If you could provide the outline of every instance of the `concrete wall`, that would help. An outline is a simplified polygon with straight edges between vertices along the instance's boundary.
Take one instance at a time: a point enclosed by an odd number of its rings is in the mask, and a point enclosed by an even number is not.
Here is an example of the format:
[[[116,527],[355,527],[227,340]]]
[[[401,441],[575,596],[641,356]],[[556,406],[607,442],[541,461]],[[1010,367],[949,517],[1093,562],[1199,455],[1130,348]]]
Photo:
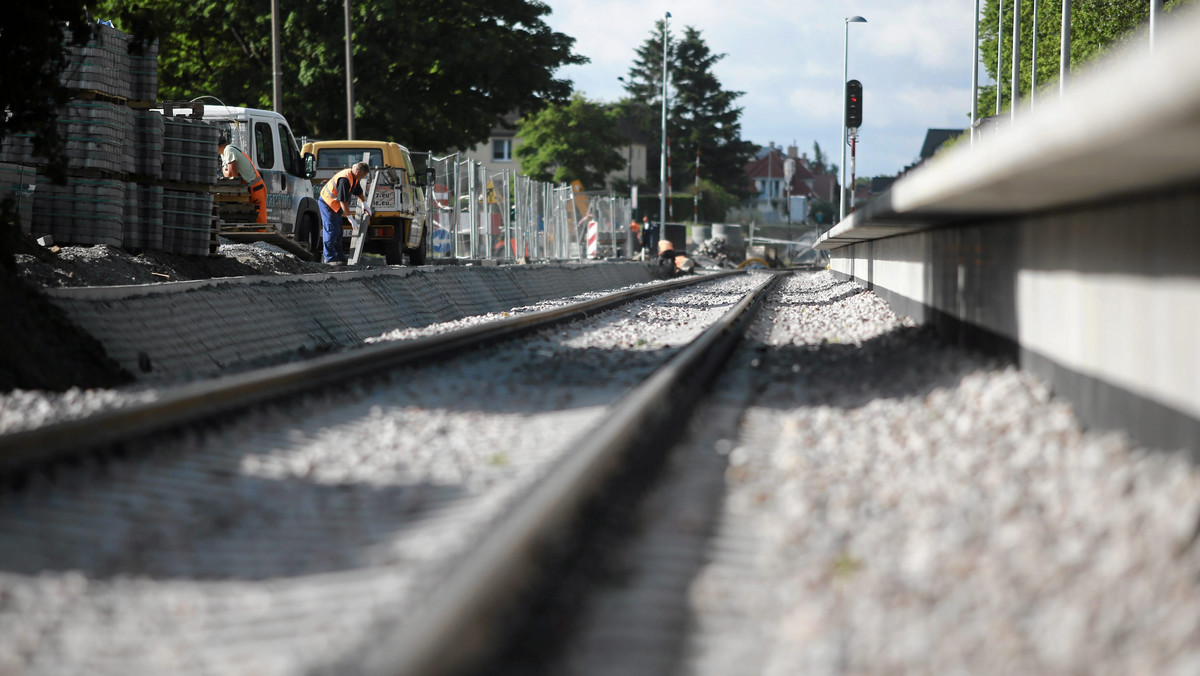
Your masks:
[[[1078,80],[1062,99],[1043,96],[1033,112],[1023,110],[1015,123],[974,145],[957,148],[897,182],[891,191],[830,231],[817,245],[830,252],[834,272],[860,280],[890,301],[898,311],[937,326],[948,340],[1006,354],[1049,380],[1058,394],[1069,398],[1088,425],[1126,430],[1144,443],[1167,448],[1187,447],[1200,460],[1200,43],[1200,21],[1194,12],[1172,14],[1173,29],[1159,38],[1153,55],[1142,42],[1131,46],[1133,52]]]

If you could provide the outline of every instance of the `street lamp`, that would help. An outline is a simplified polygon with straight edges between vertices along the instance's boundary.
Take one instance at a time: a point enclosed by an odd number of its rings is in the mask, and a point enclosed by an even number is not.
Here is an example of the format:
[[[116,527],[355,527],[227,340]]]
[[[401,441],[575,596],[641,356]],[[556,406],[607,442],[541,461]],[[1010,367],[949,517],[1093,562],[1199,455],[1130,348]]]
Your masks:
[[[627,115],[626,120],[629,125],[629,142],[627,158],[627,171],[628,169],[627,181],[630,187],[632,187],[632,153],[633,131],[633,126],[632,115]],[[623,76],[618,76],[617,79],[623,83],[628,84]]]
[[[861,16],[854,16],[845,19],[844,58],[843,67],[843,89],[842,96],[843,108],[841,134],[841,158],[839,186],[840,190],[839,211],[839,221],[844,217],[846,198],[845,174],[847,133],[846,118],[848,67],[848,31],[849,23],[867,23],[866,19]]]
[[[662,97],[661,139],[660,186],[660,237],[665,235],[667,175],[667,94],[668,62],[667,58],[668,50],[668,23],[672,13],[668,11],[665,14],[663,26]]]

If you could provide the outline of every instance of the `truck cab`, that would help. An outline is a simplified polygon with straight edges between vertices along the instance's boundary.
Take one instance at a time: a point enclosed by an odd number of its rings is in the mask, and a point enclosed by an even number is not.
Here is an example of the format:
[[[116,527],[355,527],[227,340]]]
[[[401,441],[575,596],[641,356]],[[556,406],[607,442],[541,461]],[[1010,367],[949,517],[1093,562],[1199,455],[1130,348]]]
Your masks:
[[[315,163],[314,194],[319,200],[319,193],[325,182],[341,171],[363,160],[369,164],[371,172],[362,182],[364,198],[371,196],[372,217],[361,226],[366,228],[362,251],[383,256],[389,265],[403,264],[405,255],[411,265],[423,265],[426,261],[427,240],[423,183],[416,175],[408,148],[393,142],[361,140],[330,140],[306,143],[301,151],[304,157],[313,156]],[[349,250],[352,226],[343,218],[344,250]],[[369,195],[371,181],[376,177],[374,195]]]
[[[318,207],[313,191],[312,172],[302,157],[286,117],[273,111],[221,105],[203,105],[203,120],[219,127],[228,134],[231,143],[245,152],[251,159],[263,177],[266,186],[267,220],[276,231],[268,233],[241,233],[252,239],[258,234],[267,242],[274,236],[298,244],[310,254],[318,255],[321,247],[321,232]]]

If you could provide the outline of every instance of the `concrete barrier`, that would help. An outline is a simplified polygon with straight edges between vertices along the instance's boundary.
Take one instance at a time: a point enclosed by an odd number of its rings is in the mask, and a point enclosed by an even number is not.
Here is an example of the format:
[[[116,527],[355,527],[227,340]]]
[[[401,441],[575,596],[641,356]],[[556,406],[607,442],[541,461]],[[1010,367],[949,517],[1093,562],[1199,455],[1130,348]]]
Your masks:
[[[858,280],[890,301],[898,311],[937,326],[949,340],[1011,355],[1021,365],[1047,378],[1057,393],[1071,399],[1082,419],[1092,426],[1123,429],[1144,443],[1165,448],[1188,448],[1200,461],[1200,41],[1200,11],[1174,12],[1151,54],[1145,41],[1134,41],[1121,56],[1073,80],[1063,97],[1042,93],[1034,110],[1019,109],[1017,120],[971,145],[965,142],[898,181],[891,190],[829,231],[816,246],[829,251],[834,272]]]

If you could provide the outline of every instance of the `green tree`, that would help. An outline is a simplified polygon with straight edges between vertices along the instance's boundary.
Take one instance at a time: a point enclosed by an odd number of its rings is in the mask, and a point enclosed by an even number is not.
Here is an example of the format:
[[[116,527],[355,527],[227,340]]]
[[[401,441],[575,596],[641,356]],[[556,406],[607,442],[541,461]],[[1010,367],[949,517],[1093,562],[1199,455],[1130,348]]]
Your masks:
[[[92,34],[93,21],[87,16],[84,0],[54,0],[47,3],[19,3],[5,9],[3,25],[0,29],[0,54],[7,56],[8,66],[5,70],[4,86],[0,88],[0,142],[13,133],[32,133],[34,150],[37,155],[49,158],[46,174],[60,183],[65,177],[65,156],[62,139],[58,132],[58,111],[68,100],[69,92],[61,83],[61,75],[68,62],[67,53],[68,46],[86,44]]]
[[[699,216],[702,222],[710,222],[723,221],[730,210],[738,206],[742,202],[741,198],[726,191],[723,187],[708,179],[701,178],[700,185]]]
[[[741,139],[740,117],[743,110],[733,104],[744,93],[722,89],[711,68],[726,55],[712,53],[698,31],[691,27],[685,27],[684,36],[678,47],[673,79],[677,93],[672,112],[673,125],[678,131],[672,140],[682,151],[678,159],[683,166],[685,176],[694,176],[699,155],[699,176],[722,187],[727,193],[744,198],[750,193],[750,183],[744,167],[757,150],[757,145]]]
[[[661,19],[656,22],[649,38],[635,50],[635,58],[628,75],[624,80],[629,103],[623,104],[629,107],[635,124],[651,140],[647,151],[647,181],[656,187],[661,181],[661,159],[662,135],[661,131],[663,90],[663,40],[666,21]],[[673,46],[668,33],[667,37],[668,55],[668,74],[674,59]]]
[[[518,123],[517,132],[524,142],[515,151],[525,173],[537,180],[563,182],[578,180],[588,189],[603,188],[605,178],[609,173],[625,167],[625,161],[615,149],[625,142],[619,131],[616,109],[589,100],[576,93],[568,103],[550,105],[537,112],[524,116]]]
[[[1148,23],[1150,3],[1145,0],[1074,0],[1072,4],[1070,66],[1073,71],[1094,61],[1114,46],[1135,38],[1137,28]],[[1003,0],[1003,22],[998,16],[1000,0],[985,0],[984,12],[980,19],[980,58],[991,78],[999,81],[1003,95],[1002,110],[1011,107],[1012,24],[1015,0]],[[1038,48],[1037,81],[1039,89],[1057,87],[1060,65],[1061,3],[1044,1],[1038,5]],[[1031,85],[1031,62],[1033,38],[1033,4],[1031,0],[1021,0],[1021,60],[1019,78],[1019,97],[1028,97]],[[996,85],[980,86],[978,105],[982,117],[995,112]],[[1186,5],[1195,4],[1197,0],[1165,0],[1164,7],[1168,13]],[[1003,58],[997,79],[997,31],[1001,34]]]
[[[700,176],[722,187],[725,192],[742,197],[750,190],[744,167],[757,149],[753,143],[741,139],[740,120],[742,109],[734,105],[743,92],[724,90],[711,70],[725,55],[712,53],[698,30],[685,26],[683,38],[676,44],[668,31],[665,36],[667,44],[668,97],[668,120],[667,131],[671,148],[671,177],[673,186],[681,186],[694,179],[697,148],[700,156]],[[649,124],[642,129],[660,149],[662,142],[661,120],[664,20],[658,20],[649,38],[635,50],[635,58],[625,85],[629,98],[660,114],[645,119]],[[648,174],[660,177],[661,153],[651,152],[648,156]]]
[[[838,174],[838,166],[835,164],[828,164],[828,158],[820,146],[818,142],[814,140],[813,145],[813,157],[808,166],[815,175],[825,174]]]
[[[466,148],[485,139],[496,122],[513,110],[532,111],[547,103],[567,100],[572,84],[553,75],[560,66],[587,62],[572,52],[574,38],[550,30],[543,20],[550,8],[534,0],[412,0],[400,3],[383,0],[355,0],[352,4],[356,136],[397,141],[416,149]],[[272,91],[270,0],[197,0],[183,4],[170,0],[102,0],[96,11],[113,16],[124,31],[137,27],[160,38],[160,99],[183,101],[210,94],[226,104],[270,108]],[[283,91],[282,110],[300,134],[321,138],[342,138],[346,134],[344,3],[340,0],[316,0],[283,6],[281,36]]]

